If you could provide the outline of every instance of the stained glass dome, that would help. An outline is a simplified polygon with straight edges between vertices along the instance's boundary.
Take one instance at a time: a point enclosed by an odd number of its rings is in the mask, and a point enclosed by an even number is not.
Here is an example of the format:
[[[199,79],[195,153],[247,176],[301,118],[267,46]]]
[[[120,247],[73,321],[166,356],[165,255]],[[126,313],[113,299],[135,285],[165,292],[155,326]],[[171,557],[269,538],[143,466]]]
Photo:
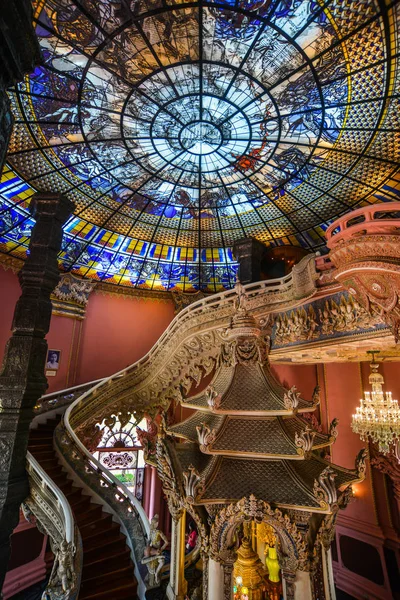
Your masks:
[[[215,291],[233,286],[237,267],[231,252],[234,240],[253,236],[268,246],[287,244],[300,245],[312,250],[324,246],[324,230],[340,213],[363,204],[398,199],[400,193],[399,152],[398,4],[391,8],[373,0],[226,0],[221,2],[74,0],[36,0],[34,4],[36,32],[42,49],[43,65],[9,93],[15,120],[6,169],[0,187],[2,202],[0,225],[2,251],[21,258],[25,255],[32,223],[27,208],[33,191],[60,191],[76,202],[76,212],[66,225],[60,260],[61,269],[109,283],[162,290]]]

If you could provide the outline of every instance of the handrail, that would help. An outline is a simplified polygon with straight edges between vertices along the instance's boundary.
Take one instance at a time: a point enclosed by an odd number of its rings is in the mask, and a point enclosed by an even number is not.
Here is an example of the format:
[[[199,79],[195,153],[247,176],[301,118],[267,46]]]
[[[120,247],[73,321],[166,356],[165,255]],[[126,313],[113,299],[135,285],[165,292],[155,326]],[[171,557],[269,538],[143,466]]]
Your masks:
[[[39,530],[48,535],[51,542],[51,547],[55,557],[50,577],[47,583],[43,598],[63,598],[67,600],[76,600],[79,593],[83,557],[81,537],[75,522],[73,514],[67,499],[63,493],[47,474],[28,450],[26,467],[29,478],[30,493],[22,505],[25,516],[30,522],[32,514],[35,517]]]
[[[101,395],[100,403],[103,408],[110,402],[114,402],[106,390],[119,378],[123,378],[123,384],[117,388],[126,390],[130,387],[142,406],[150,402],[146,395],[153,396],[153,389],[162,387],[169,389],[164,376],[169,377],[167,364],[164,360],[164,349],[172,346],[175,335],[179,341],[179,348],[185,353],[185,345],[191,338],[219,327],[228,325],[232,307],[237,296],[236,290],[232,289],[199,299],[186,307],[174,317],[170,324],[157,341],[147,353],[133,364],[102,380],[86,390],[73,401],[71,407],[67,412],[67,420],[72,423],[73,428],[80,426],[91,413],[91,404],[87,402],[90,395],[95,404],[95,396]],[[309,255],[302,260],[291,273],[281,278],[252,283],[244,285],[249,303],[249,309],[262,317],[274,311],[278,305],[286,304],[297,306],[302,299],[312,297],[316,289],[315,280],[315,255]],[[197,333],[193,331],[189,333],[192,323],[202,326],[197,328]],[[152,366],[157,366],[157,376]]]
[[[63,518],[65,539],[69,543],[75,543],[74,537],[74,530],[75,524],[72,511],[67,499],[63,493],[52,480],[28,450],[27,453],[27,469],[28,475],[35,475],[39,480],[42,489],[46,488],[57,500],[57,505]]]
[[[83,383],[67,388],[46,394],[42,396],[41,396],[40,400],[48,400],[54,397],[56,397],[62,395],[66,393],[71,393],[80,389],[84,387],[96,385],[99,382],[104,380],[104,378],[100,378],[95,380]]]
[[[93,381],[88,382],[41,396],[34,410],[35,414],[35,417],[51,411],[54,411],[71,403],[80,391],[85,391],[92,388],[95,385],[104,379],[98,379]]]
[[[130,550],[135,569],[135,576],[138,582],[138,598],[144,598],[146,593],[145,574],[145,567],[141,565],[142,556],[150,534],[150,524],[147,516],[142,506],[130,490],[126,487],[107,469],[94,458],[77,437],[64,416],[60,424],[55,429],[55,447],[62,456],[64,466],[78,477],[89,494],[94,494],[95,500],[104,503],[120,524]]]
[[[149,520],[141,504],[128,488],[122,485],[120,481],[94,457],[82,443],[76,435],[69,422],[69,415],[74,405],[74,403],[68,407],[64,415],[64,425],[68,435],[85,460],[88,466],[94,471],[101,475],[108,480],[129,503],[138,515],[141,523],[144,527],[146,536],[148,536],[150,532],[150,527]]]
[[[120,375],[125,373],[146,363],[154,353],[157,347],[161,345],[166,337],[178,326],[179,322],[185,320],[188,315],[201,312],[203,308],[210,308],[218,306],[224,300],[233,300],[237,297],[235,290],[231,289],[200,299],[186,307],[179,313],[174,318],[167,329],[163,332],[159,339],[145,355],[133,364],[117,373],[116,375]],[[288,288],[292,287],[293,283],[293,275],[291,273],[281,278],[279,278],[248,284],[244,286],[250,298],[251,292],[270,291],[281,291],[283,287]]]
[[[117,495],[122,497],[123,501],[128,503],[130,507],[137,515],[145,537],[149,537],[150,529],[148,518],[142,506],[130,491],[109,471],[93,456],[77,436],[71,423],[71,417],[75,410],[84,403],[86,398],[95,395],[97,390],[105,388],[117,379],[133,372],[150,362],[168,338],[173,337],[178,328],[192,318],[202,313],[207,314],[222,305],[231,306],[237,297],[236,290],[228,290],[210,297],[203,298],[188,306],[177,314],[167,329],[149,351],[140,359],[130,366],[109,377],[96,382],[94,386],[87,389],[67,407],[62,422],[57,429],[60,433],[60,440],[64,428],[64,435],[69,439],[70,445],[73,449],[76,457],[83,461],[86,471],[96,476],[97,480],[103,480],[103,491],[106,495],[105,501],[110,500],[109,490],[104,489],[110,486],[117,491]],[[265,293],[269,295],[275,291],[290,290],[293,286],[293,274],[292,273],[282,278],[249,284],[245,286],[249,298]],[[64,453],[69,444],[59,443],[58,448]],[[139,572],[139,562],[136,557],[135,563]]]
[[[396,227],[400,226],[400,221],[398,217],[391,217],[390,213],[400,212],[400,202],[391,202],[386,204],[380,203],[365,206],[356,210],[345,214],[334,221],[327,229],[325,233],[328,247],[332,248],[337,242],[335,241],[345,237],[350,237],[357,232],[363,230],[367,227],[371,233],[381,232],[382,227],[387,227],[390,222],[397,223]],[[388,218],[375,219],[375,213],[388,213]],[[351,221],[355,221],[359,217],[364,217],[363,221],[357,221],[353,223],[349,224]]]
[[[211,309],[220,307],[223,304],[232,304],[237,296],[235,290],[231,289],[200,299],[186,307],[174,317],[170,324],[155,343],[146,354],[131,365],[110,376],[98,381],[93,387],[87,390],[72,403],[66,412],[68,421],[72,411],[76,408],[90,395],[95,392],[101,387],[111,383],[116,379],[132,373],[150,362],[154,356],[164,344],[167,338],[171,337],[179,327],[188,320],[197,315],[204,312],[208,313]],[[287,291],[293,287],[293,272],[281,278],[266,280],[254,283],[247,284],[244,286],[250,300],[256,294]]]

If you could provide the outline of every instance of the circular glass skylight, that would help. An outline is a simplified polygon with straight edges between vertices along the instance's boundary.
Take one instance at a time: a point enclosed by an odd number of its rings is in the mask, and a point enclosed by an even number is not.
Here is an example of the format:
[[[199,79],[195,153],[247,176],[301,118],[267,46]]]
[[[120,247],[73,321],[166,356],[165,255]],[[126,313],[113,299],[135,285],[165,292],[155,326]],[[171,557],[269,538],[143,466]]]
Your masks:
[[[214,290],[233,285],[236,269],[231,250],[234,240],[253,236],[268,245],[293,244],[313,249],[324,245],[324,230],[339,213],[364,203],[397,198],[398,141],[399,131],[396,82],[398,7],[384,8],[376,1],[309,0],[182,2],[135,1],[118,3],[105,0],[35,0],[35,23],[44,63],[10,94],[15,121],[9,156],[10,174],[32,190],[61,191],[76,203],[75,217],[67,224],[60,262],[64,269],[112,283],[165,289]],[[15,235],[15,226],[3,228],[5,251],[23,254],[25,241]],[[26,220],[24,204],[7,191],[5,206]],[[6,238],[13,229],[17,244]]]

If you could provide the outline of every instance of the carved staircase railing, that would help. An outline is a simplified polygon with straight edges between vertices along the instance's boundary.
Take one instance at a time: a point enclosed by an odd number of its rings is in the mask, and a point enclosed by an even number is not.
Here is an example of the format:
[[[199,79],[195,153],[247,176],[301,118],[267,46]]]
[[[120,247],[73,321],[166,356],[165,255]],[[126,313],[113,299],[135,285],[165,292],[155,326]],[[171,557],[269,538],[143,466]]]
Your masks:
[[[233,289],[200,300],[188,306],[178,314],[148,353],[138,361],[114,375],[101,381],[75,401],[68,417],[72,429],[84,440],[84,423],[93,422],[94,415],[99,423],[105,417],[111,414],[152,412],[160,404],[168,404],[171,399],[180,399],[182,385],[186,391],[191,387],[193,380],[198,381],[213,368],[218,350],[217,330],[228,327],[237,295]],[[248,297],[248,310],[261,319],[266,318],[270,313],[297,306],[316,293],[316,280],[315,255],[308,255],[292,271],[289,275],[279,279],[263,281],[244,286]]]
[[[138,596],[142,599],[146,590],[144,581],[147,569],[140,564],[150,531],[149,520],[141,504],[128,488],[121,483],[114,475],[96,460],[75,434],[69,423],[69,413],[73,406],[68,407],[61,422],[56,428],[54,441],[60,457],[63,464],[72,477],[77,477],[83,483],[86,490],[90,490],[95,501],[97,501],[116,517],[122,528],[131,551],[131,555],[135,568],[135,576],[138,582]]]
[[[103,380],[103,379],[96,380],[51,393],[42,396],[37,406],[35,406],[35,422],[39,421],[38,416],[44,414],[48,416],[50,412],[58,413],[63,412],[67,406],[69,406],[73,401],[79,397],[86,391],[90,389]]]
[[[56,429],[54,441],[62,463],[73,479],[78,479],[94,498],[116,517],[125,533],[135,567],[139,597],[144,597],[146,587],[144,583],[145,568],[140,564],[149,531],[149,521],[141,505],[129,490],[109,471],[96,460],[78,437],[80,423],[85,420],[90,410],[91,422],[102,422],[98,407],[99,399],[103,400],[103,407],[110,411],[110,403],[117,399],[121,389],[131,392],[139,385],[139,394],[148,387],[149,379],[160,378],[160,372],[167,362],[172,366],[172,370],[162,384],[165,389],[183,376],[177,364],[171,363],[171,358],[187,344],[195,359],[203,348],[196,348],[193,338],[201,331],[205,336],[202,343],[207,347],[206,356],[216,345],[213,335],[207,340],[208,331],[228,324],[237,293],[232,290],[198,300],[178,314],[158,341],[146,355],[130,367],[108,378],[87,383],[44,396],[35,408],[35,422],[41,422],[51,414],[64,413],[63,419]],[[69,533],[65,545],[61,545],[62,539],[53,532],[56,553],[64,560],[62,552],[68,553],[72,548],[77,548],[76,533],[71,531],[72,515],[67,500],[30,454],[27,467],[32,483],[32,495],[27,502],[27,509],[36,515],[40,524],[44,518],[41,514],[39,490],[45,490],[50,502],[55,502],[51,514],[56,515],[57,506],[64,508]],[[284,278],[246,285],[249,298],[249,309],[262,316],[283,303],[292,302],[296,305],[301,286],[292,273]],[[150,405],[156,391],[150,389],[148,393],[144,392],[142,406]],[[54,566],[55,572],[50,580],[58,584],[57,573],[59,561]],[[74,560],[82,560],[81,549],[74,554]],[[184,560],[188,563],[198,554],[194,552]],[[195,376],[197,372],[189,369],[187,373],[188,378]],[[74,568],[75,573],[80,573],[80,567],[77,563]],[[46,522],[45,531],[49,532],[52,526]],[[310,257],[312,265],[315,271],[314,257]]]
[[[121,524],[131,548],[137,579],[139,583],[139,597],[144,597],[144,568],[140,565],[149,525],[147,517],[137,499],[103,466],[97,461],[86,447],[98,430],[97,424],[106,416],[119,415],[122,421],[128,414],[140,417],[145,413],[155,413],[161,404],[167,405],[171,399],[180,399],[182,388],[186,391],[205,374],[210,373],[216,362],[221,342],[219,331],[229,325],[237,296],[233,289],[200,300],[188,306],[179,313],[149,352],[134,364],[107,378],[45,396],[37,408],[37,419],[41,419],[49,411],[64,412],[64,418],[55,431],[55,444],[63,463],[72,477],[78,477],[96,499],[111,511]],[[289,275],[277,280],[270,280],[246,285],[247,309],[266,324],[270,314],[294,308],[318,296],[316,264],[314,255],[309,255],[295,267]]]
[[[30,488],[30,494],[23,504],[23,510],[26,518],[30,521],[34,515],[39,530],[49,536],[55,558],[51,574],[43,597],[47,600],[55,600],[61,597],[65,600],[73,600],[78,597],[80,584],[80,576],[82,568],[82,545],[79,531],[76,526],[70,506],[66,498],[62,492],[46,473],[32,455],[28,451],[27,456],[27,470]]]

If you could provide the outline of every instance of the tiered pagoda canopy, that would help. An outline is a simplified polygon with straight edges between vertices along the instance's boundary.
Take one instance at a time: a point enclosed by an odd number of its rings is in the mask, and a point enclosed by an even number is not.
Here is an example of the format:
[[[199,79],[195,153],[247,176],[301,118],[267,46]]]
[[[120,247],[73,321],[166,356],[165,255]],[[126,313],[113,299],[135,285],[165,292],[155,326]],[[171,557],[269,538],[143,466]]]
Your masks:
[[[343,488],[360,479],[359,473],[335,465],[323,458],[321,450],[330,446],[336,439],[336,420],[331,425],[329,435],[314,430],[306,415],[316,409],[319,401],[319,389],[315,389],[312,401],[308,402],[301,398],[295,387],[287,390],[274,379],[268,363],[268,338],[245,308],[245,298],[239,291],[238,307],[230,328],[224,333],[219,366],[211,385],[203,392],[191,398],[184,399],[183,405],[196,411],[186,421],[166,427],[166,433],[185,442],[175,444],[167,438],[164,442],[174,465],[174,473],[192,504],[211,506],[232,503],[252,494],[276,506],[313,511],[329,512],[332,504],[336,502],[339,488]]]

